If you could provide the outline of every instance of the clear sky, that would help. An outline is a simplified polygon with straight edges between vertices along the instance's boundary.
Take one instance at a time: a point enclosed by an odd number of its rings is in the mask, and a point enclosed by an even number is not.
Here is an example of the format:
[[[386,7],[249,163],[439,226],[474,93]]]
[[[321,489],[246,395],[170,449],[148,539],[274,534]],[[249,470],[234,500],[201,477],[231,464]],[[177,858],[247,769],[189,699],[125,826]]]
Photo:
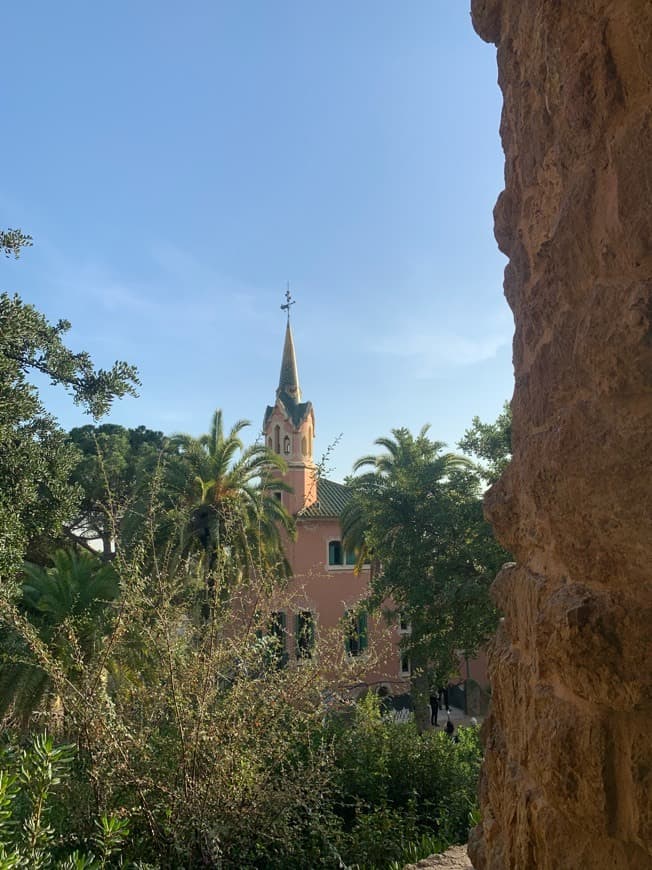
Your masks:
[[[475,414],[493,420],[513,388],[511,357],[512,316],[502,296],[503,259],[492,236],[492,207],[503,183],[503,159],[498,134],[501,101],[496,82],[495,50],[474,35],[466,2],[443,0],[128,0],[110,2],[35,0],[7,5],[2,14],[4,164],[0,178],[0,223],[32,233],[36,245],[19,260],[0,262],[0,289],[19,293],[50,317],[71,319],[70,347],[88,350],[100,366],[121,358],[138,365],[143,383],[140,398],[117,402],[108,421],[200,435],[216,407],[223,407],[227,423],[248,417],[253,441],[277,386],[284,332],[283,295],[287,279],[296,299],[292,320],[303,394],[315,404],[317,456],[342,432],[330,462],[337,480],[391,428],[432,423],[432,436],[454,445]],[[46,401],[66,429],[87,421],[60,390]]]

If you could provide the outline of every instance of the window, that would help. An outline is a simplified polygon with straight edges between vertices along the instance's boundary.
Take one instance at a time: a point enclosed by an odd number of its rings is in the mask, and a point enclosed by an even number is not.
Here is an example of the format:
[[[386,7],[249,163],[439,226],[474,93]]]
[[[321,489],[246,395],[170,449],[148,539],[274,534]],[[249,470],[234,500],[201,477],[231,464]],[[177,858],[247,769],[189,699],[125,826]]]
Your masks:
[[[328,545],[328,563],[330,566],[343,564],[343,555],[341,542],[338,540],[331,540]]]
[[[355,656],[361,655],[368,648],[368,626],[367,613],[363,611],[358,613],[349,613],[348,610],[345,614],[345,648],[348,655]]]
[[[346,550],[343,547],[341,541],[337,540],[331,540],[328,545],[328,562],[329,566],[341,566],[345,565],[350,566],[355,565],[357,560],[355,552]]]
[[[268,440],[268,447],[271,451],[273,448],[273,442],[271,437],[269,437]]]
[[[409,656],[405,653],[402,653],[400,660],[400,676],[410,676],[411,672],[411,665]]]
[[[289,455],[291,451],[291,444],[290,437],[286,435],[284,438],[284,453],[285,455]]]
[[[282,492],[280,491],[274,491],[274,493],[273,494],[277,501],[281,502],[282,504]]]
[[[315,644],[315,621],[312,612],[308,610],[303,610],[296,614],[295,625],[295,639],[296,655],[298,659],[305,658],[312,658]]]
[[[276,425],[274,429],[274,449],[276,453],[280,454],[281,450],[280,445],[280,426]]]
[[[411,624],[405,615],[399,613],[399,633],[403,634],[407,634],[411,633]]]

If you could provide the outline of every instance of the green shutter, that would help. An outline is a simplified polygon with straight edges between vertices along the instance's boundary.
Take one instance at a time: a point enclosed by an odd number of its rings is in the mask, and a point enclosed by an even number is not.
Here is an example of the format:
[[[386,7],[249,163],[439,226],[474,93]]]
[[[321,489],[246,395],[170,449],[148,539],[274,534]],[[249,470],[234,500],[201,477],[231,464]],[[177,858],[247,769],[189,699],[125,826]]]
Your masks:
[[[314,650],[315,644],[315,622],[314,615],[310,612],[309,619],[308,635],[309,649],[309,653],[311,657]]]
[[[276,616],[277,630],[276,634],[281,648],[281,652],[285,651],[287,644],[286,615],[284,611],[277,611]]]
[[[299,639],[300,635],[301,627],[301,618],[299,613],[296,612],[294,622],[294,630],[295,652],[297,658],[300,658],[301,654]]]
[[[295,617],[295,648],[297,658],[311,658],[315,644],[315,623],[314,616],[311,611],[300,611]]]
[[[283,611],[278,612],[279,618],[279,623],[281,634],[281,646],[279,660],[279,667],[284,667],[288,664],[287,641],[287,622],[286,613]]]
[[[359,615],[358,621],[359,629],[359,647],[361,652],[367,649],[368,645],[368,619],[366,611],[362,611]]]

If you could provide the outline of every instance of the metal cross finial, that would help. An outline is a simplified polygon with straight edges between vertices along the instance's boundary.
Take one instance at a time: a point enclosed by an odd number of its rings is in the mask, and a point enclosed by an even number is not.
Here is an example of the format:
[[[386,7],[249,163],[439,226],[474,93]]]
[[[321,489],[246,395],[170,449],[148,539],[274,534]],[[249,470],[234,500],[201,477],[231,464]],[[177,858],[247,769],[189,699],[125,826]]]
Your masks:
[[[286,291],[285,295],[286,303],[280,306],[281,310],[285,310],[287,312],[288,324],[290,319],[290,307],[295,304],[295,300],[293,300],[291,296],[288,282]]]

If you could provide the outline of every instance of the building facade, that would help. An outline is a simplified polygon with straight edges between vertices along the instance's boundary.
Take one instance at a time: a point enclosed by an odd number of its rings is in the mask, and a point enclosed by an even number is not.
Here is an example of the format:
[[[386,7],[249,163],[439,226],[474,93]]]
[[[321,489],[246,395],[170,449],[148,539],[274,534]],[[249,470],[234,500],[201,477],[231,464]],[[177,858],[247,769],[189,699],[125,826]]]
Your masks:
[[[358,670],[357,687],[383,687],[393,695],[409,691],[410,663],[400,650],[401,627],[387,626],[383,617],[368,614],[359,608],[369,583],[369,568],[364,566],[357,574],[354,570],[355,556],[344,548],[339,517],[350,496],[347,487],[321,476],[314,460],[315,416],[312,402],[302,400],[294,341],[288,317],[275,403],[265,409],[263,432],[266,445],[285,459],[288,469],[282,479],[291,487],[292,492],[278,491],[277,496],[296,520],[297,532],[296,540],[287,542],[286,553],[293,572],[288,598],[292,604],[275,616],[288,659],[308,656],[319,637],[339,638],[350,659],[367,656],[370,666]]]

